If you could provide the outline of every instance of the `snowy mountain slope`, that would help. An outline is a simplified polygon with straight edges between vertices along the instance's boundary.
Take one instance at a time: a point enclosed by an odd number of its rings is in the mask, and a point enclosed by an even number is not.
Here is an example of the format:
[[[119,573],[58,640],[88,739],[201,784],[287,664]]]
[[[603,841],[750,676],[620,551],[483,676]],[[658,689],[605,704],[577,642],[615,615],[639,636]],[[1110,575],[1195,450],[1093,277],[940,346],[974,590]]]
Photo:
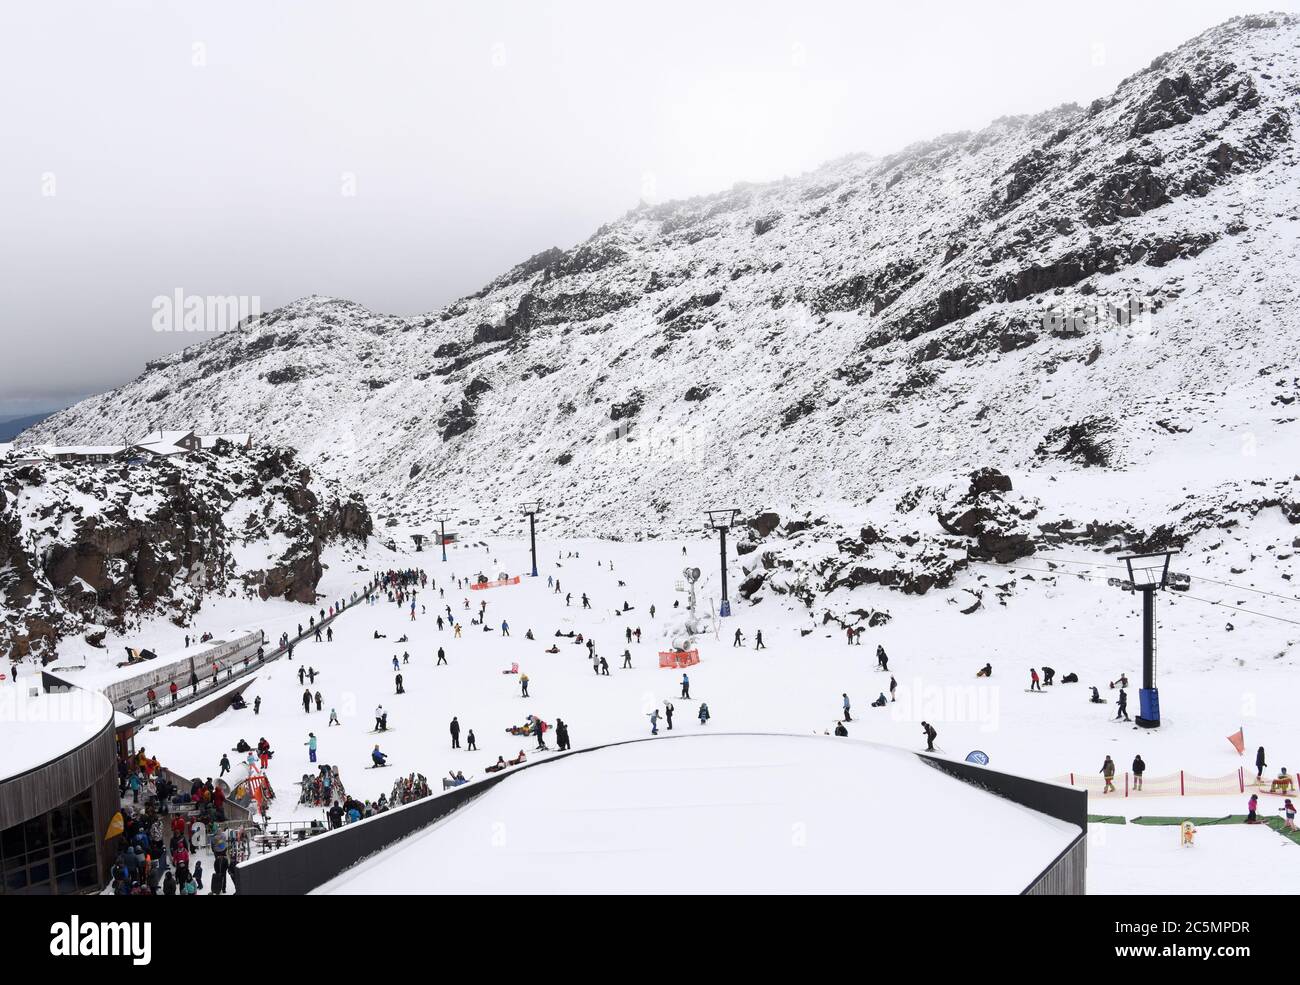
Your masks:
[[[183,626],[209,596],[236,593],[314,603],[324,544],[335,539],[368,536],[372,520],[359,497],[340,495],[332,482],[316,480],[289,449],[242,449],[220,443],[215,450],[172,460],[154,459],[135,465],[50,464],[0,467],[0,649],[13,660],[32,654],[49,659],[59,639],[80,632],[91,645],[99,646],[110,628],[120,632],[151,616],[166,616]]]
[[[1094,104],[999,120],[980,132],[948,135],[883,158],[850,157],[786,181],[635,209],[576,247],[533,256],[477,293],[423,318],[383,317],[344,300],[306,298],[150,366],[131,384],[68,408],[26,434],[26,440],[94,441],[154,427],[237,428],[298,447],[312,467],[363,491],[379,518],[421,524],[439,508],[489,529],[518,529],[517,502],[541,497],[552,533],[644,537],[695,528],[706,505],[833,515],[846,504],[916,502],[992,465],[1033,487],[1043,523],[1155,525],[1189,498],[1209,509],[1294,472],[1296,438],[1300,192],[1294,126],[1300,107],[1300,19],[1279,15],[1233,19],[1161,57]],[[902,527],[942,536],[939,524],[902,515]]]

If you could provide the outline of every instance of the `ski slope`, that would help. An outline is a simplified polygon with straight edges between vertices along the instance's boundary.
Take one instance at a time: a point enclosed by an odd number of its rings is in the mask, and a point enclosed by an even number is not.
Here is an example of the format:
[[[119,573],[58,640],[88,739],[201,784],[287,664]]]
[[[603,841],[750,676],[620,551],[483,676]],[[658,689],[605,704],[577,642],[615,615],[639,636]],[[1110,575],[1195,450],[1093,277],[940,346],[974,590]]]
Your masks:
[[[198,729],[159,726],[136,741],[184,776],[216,776],[221,753],[265,735],[276,752],[268,774],[279,793],[272,820],[319,818],[320,810],[295,806],[297,782],[311,767],[305,746],[309,730],[317,733],[320,761],[338,764],[347,791],[366,800],[389,792],[397,776],[420,771],[434,784],[452,768],[476,777],[498,757],[535,756],[533,740],[505,733],[529,714],[568,723],[574,748],[649,735],[648,712],[668,698],[675,704],[677,731],[825,733],[834,727],[845,691],[853,703],[850,737],[916,751],[923,748],[920,720],[935,724],[941,753],[959,759],[978,747],[996,769],[1044,779],[1071,772],[1096,774],[1109,753],[1122,771],[1141,752],[1151,777],[1184,770],[1201,777],[1234,773],[1242,761],[1224,737],[1244,725],[1249,750],[1266,745],[1271,769],[1300,764],[1300,732],[1292,714],[1296,652],[1287,623],[1235,615],[1236,630],[1226,633],[1221,610],[1163,594],[1160,599],[1160,680],[1164,727],[1152,733],[1111,721],[1115,704],[1091,705],[1085,689],[1126,673],[1136,682],[1141,667],[1137,600],[1097,582],[1058,574],[1019,581],[1009,601],[964,616],[939,593],[913,597],[866,585],[852,593],[865,605],[889,605],[896,617],[850,648],[836,626],[816,626],[799,603],[775,596],[754,607],[738,602],[724,632],[743,629],[746,645],[737,649],[728,636],[700,638],[701,663],[689,669],[692,695],[708,702],[713,720],[702,729],[693,717],[698,704],[678,698],[680,672],[658,669],[656,656],[673,626],[674,586],[685,563],[710,570],[717,562],[715,541],[672,543],[551,542],[543,536],[539,548],[541,577],[486,591],[421,591],[415,621],[391,602],[353,608],[335,623],[335,642],[299,646],[295,660],[267,664],[245,696],[262,698],[261,714],[231,710]],[[422,566],[441,588],[450,577],[529,571],[526,540],[457,546],[443,565],[437,552],[395,553],[372,540],[363,559],[329,567],[322,590],[347,595],[379,567]],[[270,637],[308,617],[305,607],[282,603],[242,603],[226,599],[212,609],[220,624],[264,624]],[[1026,694],[1029,667],[1045,664],[1080,675],[1081,683]],[[594,675],[585,647],[562,639],[559,654],[546,654],[557,630],[587,634],[610,663],[609,677]],[[1097,813],[1169,814],[1179,807],[1108,796],[1089,808]],[[896,702],[881,710],[869,707],[891,676],[873,670],[875,644],[884,644],[899,684]],[[1286,841],[1268,832],[1257,849],[1295,876],[1300,857]],[[298,666],[315,667],[325,710],[303,714]],[[1185,808],[1195,815],[1242,813],[1245,797],[1226,796]],[[451,750],[448,726],[453,715],[477,737],[478,751]],[[435,610],[448,603],[465,628],[461,640],[435,627]],[[488,633],[469,624],[463,599],[487,600]],[[627,626],[642,628],[643,643],[631,645],[633,669],[619,669]],[[883,812],[917,802],[906,784],[883,799]],[[395,695],[391,659],[405,652],[405,695]],[[368,771],[369,753],[377,740],[394,768]],[[530,677],[530,698],[522,698],[517,676],[501,673],[515,662]],[[372,736],[374,707],[388,710],[391,732]],[[702,603],[717,594],[717,574],[706,574],[699,589]],[[575,596],[571,606],[546,586],[548,574]],[[177,627],[158,625],[150,641],[163,647]],[[995,666],[991,681],[973,677],[987,659]],[[1106,836],[1125,841],[1146,837],[1121,830]],[[752,649],[757,629],[763,629],[767,650]],[[327,727],[329,708],[337,708],[342,726]],[[435,666],[437,647],[447,650],[449,666]],[[1211,893],[1240,883],[1204,883]],[[500,636],[501,619],[510,621],[511,637]],[[1149,892],[1157,873],[1133,890]],[[578,608],[585,590],[594,608]],[[543,800],[536,811],[559,809]],[[616,616],[625,600],[633,611]]]

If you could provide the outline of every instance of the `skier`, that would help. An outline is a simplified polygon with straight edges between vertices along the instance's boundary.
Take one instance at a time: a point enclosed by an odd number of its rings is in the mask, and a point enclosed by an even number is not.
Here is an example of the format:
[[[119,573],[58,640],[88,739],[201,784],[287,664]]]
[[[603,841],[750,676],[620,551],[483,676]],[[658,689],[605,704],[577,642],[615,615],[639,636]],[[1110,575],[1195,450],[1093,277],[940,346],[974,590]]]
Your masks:
[[[1132,772],[1134,776],[1134,790],[1139,792],[1142,788],[1142,781],[1145,770],[1145,763],[1139,753],[1135,757],[1132,764]]]
[[[683,673],[681,681],[681,691],[680,698],[685,699],[690,699],[689,686],[689,678],[687,674]]]
[[[937,736],[937,732],[932,725],[922,720],[923,732],[926,735],[927,747],[926,751],[931,752],[935,751],[933,743]]]
[[[1127,711],[1127,692],[1122,687],[1119,693],[1117,710],[1117,714],[1114,720],[1120,720],[1122,716],[1123,721],[1131,721]]]
[[[1114,792],[1115,789],[1114,782],[1115,765],[1110,755],[1106,755],[1100,772],[1103,776],[1105,781],[1103,794]]]
[[[451,746],[454,749],[460,748],[460,744],[459,740],[460,730],[458,719],[454,716],[450,724]]]
[[[699,716],[699,723],[701,726],[705,725],[711,716],[708,706],[706,702],[701,702],[698,714]]]
[[[501,624],[501,635],[504,637],[509,637],[510,635],[508,623],[507,621],[503,620]]]
[[[1296,809],[1291,799],[1286,797],[1284,806],[1278,810],[1284,813],[1286,818],[1285,826],[1287,830],[1296,831],[1297,827],[1295,821],[1296,813]]]
[[[326,726],[334,726],[336,725],[341,726],[341,722],[339,720],[335,709],[331,708],[329,720]]]
[[[317,760],[317,740],[313,732],[309,732],[309,738],[306,744],[309,750],[309,761],[314,764]]]
[[[852,721],[850,707],[850,701],[846,693],[842,693],[843,719],[845,721]]]
[[[386,730],[386,714],[381,704],[375,708],[375,732]]]

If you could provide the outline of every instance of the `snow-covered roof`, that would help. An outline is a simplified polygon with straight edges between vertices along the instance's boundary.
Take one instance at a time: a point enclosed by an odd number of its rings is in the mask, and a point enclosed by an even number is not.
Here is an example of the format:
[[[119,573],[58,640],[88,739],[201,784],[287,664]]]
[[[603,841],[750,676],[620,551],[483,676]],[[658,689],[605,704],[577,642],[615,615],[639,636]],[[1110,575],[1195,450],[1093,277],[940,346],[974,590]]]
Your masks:
[[[136,442],[136,446],[142,446],[155,444],[170,445],[177,445],[183,440],[194,435],[193,430],[174,430],[172,431],[151,431]]]
[[[5,714],[5,741],[0,744],[0,780],[8,779],[55,760],[81,745],[98,732],[113,716],[113,708],[104,694],[76,687],[62,692],[29,694],[28,686],[33,677],[12,684],[6,683],[0,695],[0,708]]]

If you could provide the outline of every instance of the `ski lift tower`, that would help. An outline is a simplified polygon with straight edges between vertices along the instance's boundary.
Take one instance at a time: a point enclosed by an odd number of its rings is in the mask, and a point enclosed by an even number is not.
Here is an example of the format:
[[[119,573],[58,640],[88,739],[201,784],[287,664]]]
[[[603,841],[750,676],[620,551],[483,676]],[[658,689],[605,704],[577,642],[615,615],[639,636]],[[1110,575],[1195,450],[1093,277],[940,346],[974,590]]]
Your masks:
[[[1160,726],[1160,713],[1156,675],[1156,627],[1154,603],[1155,593],[1167,587],[1170,581],[1169,562],[1173,552],[1159,552],[1150,554],[1135,555],[1122,558],[1129,572],[1128,583],[1121,586],[1131,591],[1141,592],[1143,599],[1143,670],[1142,687],[1139,692],[1139,713],[1134,722],[1141,728],[1155,728]]]
[[[524,502],[522,512],[529,517],[531,554],[532,562],[532,577],[538,577],[535,528],[536,514],[540,512],[541,506],[540,502]]]
[[[719,617],[729,617],[731,612],[727,589],[727,571],[726,538],[727,532],[735,523],[740,510],[733,508],[706,510],[710,528],[718,532],[720,539],[721,579],[721,599],[719,610]]]
[[[439,516],[431,518],[440,524],[440,541],[442,549],[442,561],[447,562],[445,523],[452,519],[450,516]]]

